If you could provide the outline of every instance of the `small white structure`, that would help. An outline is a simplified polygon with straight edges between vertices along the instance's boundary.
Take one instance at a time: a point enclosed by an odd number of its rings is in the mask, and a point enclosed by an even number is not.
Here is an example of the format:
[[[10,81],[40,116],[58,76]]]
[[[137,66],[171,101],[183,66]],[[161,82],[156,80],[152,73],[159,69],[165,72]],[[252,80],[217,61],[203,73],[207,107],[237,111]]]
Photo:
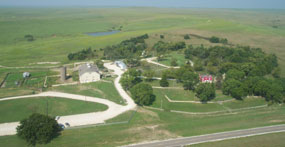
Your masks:
[[[23,78],[27,78],[30,77],[30,73],[28,72],[24,72],[23,74]]]
[[[126,70],[127,68],[126,64],[122,61],[115,61],[116,66],[120,68],[122,70]]]
[[[92,64],[84,64],[79,67],[79,77],[80,83],[87,83],[99,81],[101,79],[101,75],[98,68],[96,68],[98,67]]]

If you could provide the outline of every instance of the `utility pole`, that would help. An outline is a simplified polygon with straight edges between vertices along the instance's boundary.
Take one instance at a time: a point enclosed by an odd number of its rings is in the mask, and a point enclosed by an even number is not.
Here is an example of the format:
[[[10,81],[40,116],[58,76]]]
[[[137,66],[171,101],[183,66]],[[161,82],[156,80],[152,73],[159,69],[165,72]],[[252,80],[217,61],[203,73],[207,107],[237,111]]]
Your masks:
[[[46,106],[46,111],[48,117],[48,99],[47,97]]]

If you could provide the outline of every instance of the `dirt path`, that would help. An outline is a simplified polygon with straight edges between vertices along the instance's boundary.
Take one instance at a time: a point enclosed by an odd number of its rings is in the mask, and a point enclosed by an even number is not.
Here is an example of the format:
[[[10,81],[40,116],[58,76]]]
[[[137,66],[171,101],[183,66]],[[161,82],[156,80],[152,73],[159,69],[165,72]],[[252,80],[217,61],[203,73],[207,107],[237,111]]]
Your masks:
[[[120,105],[108,100],[100,98],[86,96],[80,95],[72,94],[57,92],[46,92],[34,95],[19,96],[0,99],[0,101],[4,101],[8,100],[19,99],[37,97],[50,97],[65,98],[84,101],[99,103],[104,104],[108,106],[108,108],[106,111],[89,113],[74,115],[65,116],[61,116],[58,122],[63,124],[68,123],[69,123],[71,127],[78,126],[94,124],[103,123],[107,120],[115,117],[125,112],[136,108],[136,105],[130,96],[127,94],[119,83],[121,76],[124,72],[114,65],[110,63],[105,63],[105,65],[104,66],[115,71],[115,72],[118,76],[115,80],[115,86],[119,93],[126,102],[128,104],[125,106]],[[19,122],[15,122],[11,123],[8,123],[0,124],[0,136],[11,135],[15,135],[16,133],[16,128],[19,124]]]

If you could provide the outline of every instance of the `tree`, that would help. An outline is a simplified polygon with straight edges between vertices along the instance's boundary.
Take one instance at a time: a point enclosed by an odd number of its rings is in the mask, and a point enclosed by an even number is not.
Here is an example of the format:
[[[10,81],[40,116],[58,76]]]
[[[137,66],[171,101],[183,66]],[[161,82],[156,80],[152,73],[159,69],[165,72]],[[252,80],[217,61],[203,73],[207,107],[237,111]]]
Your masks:
[[[208,40],[212,43],[219,43],[220,41],[221,40],[217,37],[213,36]]]
[[[171,60],[171,66],[177,66],[178,64],[177,63],[177,59],[173,58]]]
[[[160,38],[163,39],[164,39],[164,35],[160,35]]]
[[[196,95],[202,102],[206,102],[211,100],[215,98],[216,94],[215,92],[215,88],[214,84],[206,83],[203,83],[199,84],[195,90],[196,94]]]
[[[187,48],[184,52],[185,59],[192,59],[192,50],[189,48]]]
[[[184,39],[186,40],[190,39],[190,35],[186,34],[185,36],[184,34]]]
[[[137,69],[132,68],[130,69],[122,75],[122,79],[121,77],[120,82],[122,85],[122,86],[125,90],[129,90],[131,88],[135,85],[141,82],[140,75],[141,77],[141,72],[136,70]]]
[[[233,69],[229,70],[226,74],[226,79],[235,79],[240,81],[245,78],[245,73],[243,71],[235,70],[237,69]]]
[[[21,138],[26,140],[29,144],[34,146],[37,144],[45,144],[47,143],[59,135],[61,129],[56,120],[55,119],[48,116],[36,113],[34,114],[33,114],[28,118],[21,121],[20,120],[20,124],[17,128],[17,135]]]
[[[282,68],[278,67],[274,69],[272,73],[273,77],[278,78],[280,78],[281,73],[281,69]]]
[[[167,76],[165,75],[163,75],[161,80],[160,81],[160,86],[163,87],[168,87],[169,86],[169,82],[167,80]]]
[[[199,81],[199,77],[198,74],[194,73],[195,72],[186,71],[182,76],[181,80],[182,79],[183,86],[185,90],[194,90],[196,85]]]
[[[100,60],[96,60],[95,62],[96,66],[100,69],[104,69],[104,63]]]
[[[235,79],[227,79],[224,83],[223,81],[223,86],[222,88],[223,94],[227,95],[231,95],[233,97],[237,99],[242,99],[245,95],[246,97],[246,92],[244,91],[243,86],[241,82]]]
[[[133,99],[134,99],[135,103],[141,106],[146,105],[151,105],[155,99],[155,95],[153,94],[153,90],[151,86],[151,85],[143,83],[140,83],[138,84],[133,87],[132,87],[130,91]]]
[[[153,70],[148,70],[144,72],[143,71],[143,76],[144,76],[146,81],[152,81],[155,73]]]
[[[225,44],[229,43],[227,42],[229,41],[225,38],[221,38],[223,39],[220,39],[220,43]]]

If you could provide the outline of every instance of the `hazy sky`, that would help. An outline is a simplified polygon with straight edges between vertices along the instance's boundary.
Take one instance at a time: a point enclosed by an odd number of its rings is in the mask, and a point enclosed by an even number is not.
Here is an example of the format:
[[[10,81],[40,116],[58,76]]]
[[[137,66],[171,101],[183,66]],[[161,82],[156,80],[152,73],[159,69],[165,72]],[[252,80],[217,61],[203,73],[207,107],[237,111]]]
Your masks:
[[[268,8],[285,9],[285,0],[0,0],[0,6],[140,6],[163,7],[178,7],[211,8]]]

